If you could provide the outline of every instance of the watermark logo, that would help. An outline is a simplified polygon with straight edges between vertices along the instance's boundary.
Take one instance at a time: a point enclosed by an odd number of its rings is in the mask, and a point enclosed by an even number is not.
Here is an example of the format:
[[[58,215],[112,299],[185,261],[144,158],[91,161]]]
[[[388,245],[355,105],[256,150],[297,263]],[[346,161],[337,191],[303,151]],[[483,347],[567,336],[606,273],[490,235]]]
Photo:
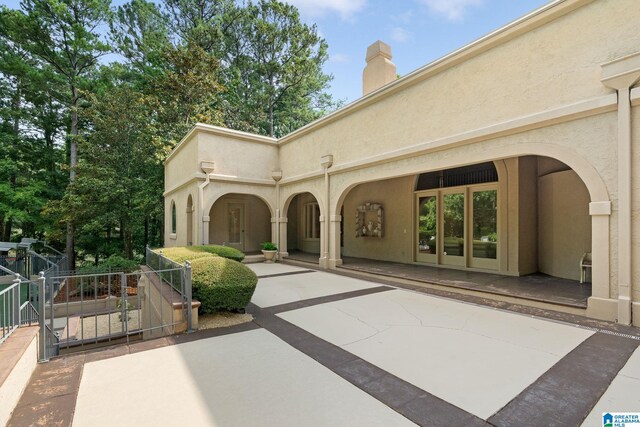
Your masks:
[[[607,412],[602,414],[602,427],[640,427],[640,412],[636,413],[611,413]]]

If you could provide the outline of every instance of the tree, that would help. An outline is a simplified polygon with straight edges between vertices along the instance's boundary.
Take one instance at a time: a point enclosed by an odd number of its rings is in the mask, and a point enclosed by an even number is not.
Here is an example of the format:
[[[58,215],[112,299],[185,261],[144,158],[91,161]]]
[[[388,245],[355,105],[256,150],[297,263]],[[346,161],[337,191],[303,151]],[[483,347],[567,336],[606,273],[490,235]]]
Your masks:
[[[294,6],[275,0],[259,0],[256,4],[248,3],[245,24],[241,29],[243,38],[248,40],[246,54],[253,73],[242,90],[252,93],[265,115],[266,121],[261,127],[262,131],[270,136],[281,136],[303,125],[325,113],[325,109],[316,109],[331,106],[330,98],[325,92],[332,77],[322,72],[322,66],[328,58],[326,42],[318,35],[316,27],[300,23],[298,10]],[[233,63],[239,65],[234,57]]]
[[[69,183],[75,180],[78,157],[77,142],[79,118],[79,110],[82,98],[82,90],[89,86],[99,58],[111,50],[109,46],[102,41],[97,33],[98,27],[107,21],[110,13],[110,0],[24,0],[22,4],[23,12],[4,9],[0,15],[0,26],[4,28],[4,36],[52,68],[58,77],[65,82],[65,90],[61,92],[59,101],[68,109],[69,127],[66,138],[69,151]],[[67,223],[66,250],[70,269],[74,268],[75,263],[74,242],[74,229],[72,221]]]
[[[0,18],[5,24],[0,32],[0,191],[0,239],[10,242],[14,231],[30,236],[42,236],[48,227],[40,214],[41,208],[50,197],[60,197],[61,190],[60,171],[60,150],[56,148],[55,142],[63,125],[61,118],[61,107],[54,97],[59,88],[55,76],[47,65],[41,63],[25,49],[7,36],[6,30],[14,24],[15,17],[10,15],[6,9],[1,9]]]

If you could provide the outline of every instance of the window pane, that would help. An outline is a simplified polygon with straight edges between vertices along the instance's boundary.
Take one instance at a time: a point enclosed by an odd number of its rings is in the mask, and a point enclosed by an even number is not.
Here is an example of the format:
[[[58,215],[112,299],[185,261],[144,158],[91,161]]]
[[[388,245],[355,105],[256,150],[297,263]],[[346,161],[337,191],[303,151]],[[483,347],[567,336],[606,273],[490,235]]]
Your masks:
[[[172,215],[171,220],[171,227],[172,233],[176,233],[177,224],[176,209],[175,202],[172,206],[171,215]]]
[[[419,253],[428,254],[436,254],[437,223],[437,213],[436,196],[419,197],[419,230],[418,249]]]
[[[444,223],[444,255],[453,256],[464,256],[464,194],[460,193],[454,194],[445,194],[443,197]]]
[[[496,259],[497,239],[497,190],[490,190],[486,191],[473,192],[473,257],[480,258]]]
[[[228,223],[229,243],[237,243],[241,242],[241,229],[242,223],[241,212],[241,208],[237,206],[230,206],[228,214]]]
[[[314,232],[314,238],[320,238],[320,218],[319,220],[320,214],[319,206],[318,204],[314,204],[314,227],[315,225]]]

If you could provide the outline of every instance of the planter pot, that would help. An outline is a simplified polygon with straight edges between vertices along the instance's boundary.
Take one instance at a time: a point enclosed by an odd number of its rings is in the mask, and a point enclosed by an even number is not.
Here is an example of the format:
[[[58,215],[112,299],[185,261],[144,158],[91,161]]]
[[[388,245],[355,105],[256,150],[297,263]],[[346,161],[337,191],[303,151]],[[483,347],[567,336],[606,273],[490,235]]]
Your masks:
[[[265,262],[268,263],[272,263],[275,261],[278,250],[262,250],[262,252],[265,258]]]

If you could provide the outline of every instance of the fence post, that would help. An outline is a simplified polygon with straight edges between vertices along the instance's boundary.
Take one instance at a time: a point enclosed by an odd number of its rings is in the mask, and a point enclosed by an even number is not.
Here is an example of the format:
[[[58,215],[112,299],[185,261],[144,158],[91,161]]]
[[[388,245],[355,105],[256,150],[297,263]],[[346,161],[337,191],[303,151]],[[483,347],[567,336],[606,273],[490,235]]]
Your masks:
[[[37,280],[38,286],[38,306],[39,314],[38,318],[39,324],[39,361],[44,362],[48,361],[46,350],[46,337],[45,314],[45,281],[44,272],[40,272],[39,277]]]
[[[190,262],[186,260],[184,271],[184,288],[187,305],[187,332],[189,333],[193,332],[192,325],[192,270]]]
[[[123,271],[121,274],[121,320],[127,334],[127,341],[128,339],[128,321],[127,316],[128,318],[127,307],[127,291],[126,287],[127,287],[126,279],[127,279],[126,275]]]
[[[20,301],[21,291],[20,287],[21,282],[20,275],[16,273],[13,283],[15,287],[13,291],[13,317],[14,325],[21,326],[20,311],[20,307],[21,303]]]

